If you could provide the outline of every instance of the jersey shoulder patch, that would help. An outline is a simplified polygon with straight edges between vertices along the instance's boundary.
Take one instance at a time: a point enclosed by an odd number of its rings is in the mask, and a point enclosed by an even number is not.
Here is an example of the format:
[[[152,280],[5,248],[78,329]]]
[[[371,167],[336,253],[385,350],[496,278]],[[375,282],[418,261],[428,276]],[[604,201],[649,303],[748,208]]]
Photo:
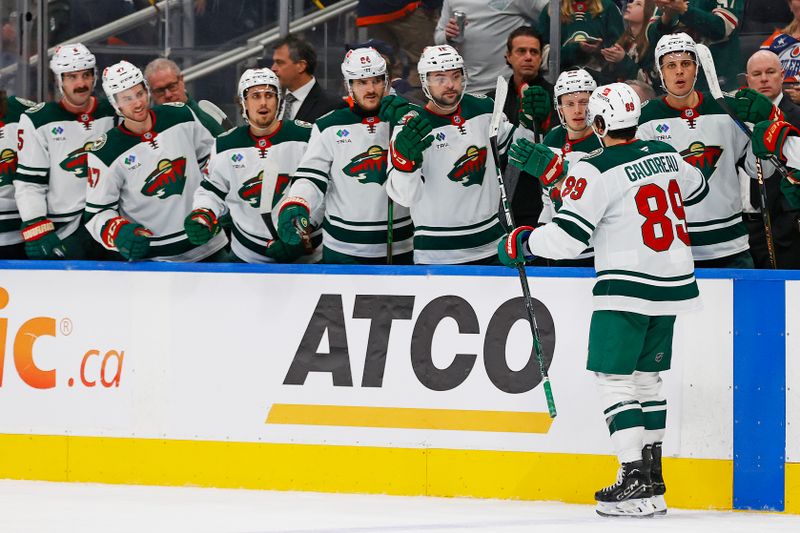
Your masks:
[[[474,97],[480,99],[487,99],[488,97],[486,95],[482,94],[473,94]]]
[[[161,105],[176,107],[180,108],[185,106],[187,105],[183,102],[166,102]]]
[[[46,103],[47,102],[40,102],[40,103],[32,105],[30,108],[25,111],[25,112],[30,114],[35,113],[39,111],[45,107]]]
[[[43,102],[42,104],[38,104],[35,102],[24,98],[16,97],[17,102],[24,106],[28,108],[32,108],[37,106],[38,105],[43,105]]]
[[[99,138],[94,141],[91,147],[91,151],[98,151],[103,148],[106,144],[107,140],[107,134],[103,133]]]
[[[602,154],[603,153],[603,149],[602,147],[594,150],[586,154],[582,159],[583,160],[594,158]]]
[[[313,125],[310,123],[306,121],[300,120],[295,119],[293,122],[299,127],[311,129]]]

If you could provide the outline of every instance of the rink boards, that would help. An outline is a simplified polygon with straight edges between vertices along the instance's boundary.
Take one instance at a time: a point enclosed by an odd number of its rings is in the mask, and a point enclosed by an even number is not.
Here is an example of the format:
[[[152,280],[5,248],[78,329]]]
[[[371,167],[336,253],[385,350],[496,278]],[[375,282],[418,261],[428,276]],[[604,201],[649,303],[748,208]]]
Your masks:
[[[555,500],[590,503],[594,490],[613,479],[616,466],[592,375],[584,369],[594,273],[587,269],[530,269],[530,283],[558,410],[555,421],[548,417],[516,275],[511,269],[467,267],[379,267],[110,264],[0,262],[0,477],[25,479]],[[670,505],[689,508],[800,510],[800,273],[718,271],[698,273],[704,309],[677,320],[672,370],[664,376],[669,406],[665,467]]]

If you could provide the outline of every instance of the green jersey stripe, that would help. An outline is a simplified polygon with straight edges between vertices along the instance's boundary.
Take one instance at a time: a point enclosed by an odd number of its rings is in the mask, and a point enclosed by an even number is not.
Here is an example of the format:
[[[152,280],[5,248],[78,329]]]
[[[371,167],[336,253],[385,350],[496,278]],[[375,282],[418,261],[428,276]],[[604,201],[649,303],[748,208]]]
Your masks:
[[[558,212],[556,216],[567,216],[575,219],[583,224],[590,233],[594,231],[595,226],[587,220],[579,215],[571,211],[562,208]]]
[[[323,223],[323,229],[329,236],[337,241],[354,244],[383,244],[387,242],[388,229],[376,230],[351,230],[342,228],[333,224],[326,218]],[[412,237],[413,233],[413,225],[409,225],[402,227],[395,227],[393,231],[393,238],[394,242],[406,240]]]
[[[684,206],[692,206],[697,204],[701,202],[709,193],[710,189],[706,180],[704,178],[699,188],[691,193],[684,201]]]
[[[559,227],[571,237],[588,247],[591,235],[577,224],[571,221],[556,217],[553,220]]]
[[[222,200],[224,201],[226,197],[226,193],[221,190],[208,180],[203,179],[200,184],[202,188],[214,194]]]
[[[640,406],[638,400],[627,400],[625,401],[616,403],[609,407],[604,410],[603,414],[607,416],[610,412],[615,411],[624,406],[629,405],[636,407]]]
[[[465,235],[425,235],[415,234],[414,239],[414,248],[417,250],[462,250],[476,248],[496,242],[505,234],[498,220],[494,225],[484,230]]]
[[[22,221],[20,217],[15,217],[17,218],[12,218],[0,220],[0,232],[20,231],[21,227]]]
[[[246,248],[260,255],[265,255],[267,245],[258,243],[253,240],[235,225],[232,225],[232,231],[233,237]]]
[[[703,227],[726,223],[734,221],[741,221],[742,213],[740,212],[731,216],[724,218],[705,221],[699,222],[690,222],[687,224],[689,228]]]
[[[610,434],[616,433],[616,431],[633,428],[633,427],[644,426],[644,418],[641,409],[638,407],[623,411],[611,416],[606,419]]]
[[[699,296],[697,284],[694,280],[684,285],[676,286],[655,286],[644,283],[626,280],[598,280],[593,289],[593,296],[620,296],[641,299],[655,302],[668,301],[679,301],[688,300]]]
[[[597,277],[620,275],[635,277],[650,280],[664,282],[689,280],[694,277],[694,272],[683,275],[666,277],[657,276],[634,271],[617,269],[613,270],[597,271]]]
[[[740,222],[735,225],[707,231],[689,231],[691,246],[699,246],[722,243],[732,241],[741,237],[749,235],[744,222]]]
[[[363,227],[372,226],[381,226],[385,227],[387,224],[386,220],[370,222],[371,221],[352,221],[341,218],[334,215],[328,214],[327,218],[333,221],[350,226],[359,226]],[[393,223],[396,225],[408,222],[412,219],[409,215],[408,217],[396,218]]]
[[[299,178],[301,174],[313,174],[322,177],[326,182],[329,178],[327,173],[312,168],[306,167],[299,167],[295,172],[295,176]]]
[[[49,184],[49,178],[48,174],[39,175],[39,174],[34,175],[28,174],[24,174],[19,172],[14,176],[14,180],[28,183],[41,184]]]
[[[498,219],[495,216],[480,222],[464,226],[447,227],[425,226],[417,226],[417,231],[444,232],[467,231],[484,227],[488,225],[493,225],[498,223]]]

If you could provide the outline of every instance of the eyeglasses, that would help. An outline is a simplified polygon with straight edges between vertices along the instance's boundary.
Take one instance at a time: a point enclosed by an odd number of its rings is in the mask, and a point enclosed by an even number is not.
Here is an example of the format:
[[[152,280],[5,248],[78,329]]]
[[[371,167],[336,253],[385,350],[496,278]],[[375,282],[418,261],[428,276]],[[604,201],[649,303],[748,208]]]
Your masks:
[[[459,83],[463,81],[463,74],[459,72],[449,74],[445,73],[432,73],[427,76],[427,81],[429,84],[441,86],[446,85],[450,83],[454,84]]]
[[[563,109],[571,110],[576,108],[585,109],[588,105],[589,101],[588,100],[573,101],[558,105]]]
[[[151,90],[152,94],[159,97],[165,95],[168,91],[171,93],[175,92],[179,89],[180,80],[177,80],[163,87],[157,88],[152,88]]]

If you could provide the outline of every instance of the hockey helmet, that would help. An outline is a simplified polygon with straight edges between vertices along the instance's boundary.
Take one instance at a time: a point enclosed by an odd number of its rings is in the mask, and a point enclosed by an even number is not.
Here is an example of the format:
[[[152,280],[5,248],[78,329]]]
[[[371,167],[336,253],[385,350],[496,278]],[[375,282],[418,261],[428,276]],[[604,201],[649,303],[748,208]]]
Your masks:
[[[641,102],[639,97],[630,85],[622,83],[614,83],[598,87],[591,95],[587,110],[587,119],[599,137],[604,138],[608,132],[637,126],[641,112]],[[595,122],[598,117],[602,117],[602,123],[599,127]],[[603,130],[598,132],[598,127]]]
[[[678,33],[665,35],[660,38],[655,49],[655,66],[661,79],[661,83],[664,90],[671,94],[666,87],[662,70],[662,58],[666,55],[674,53],[690,53],[692,61],[697,62],[697,49],[695,41],[687,34],[682,32]],[[693,85],[697,78],[697,72],[696,70]]]
[[[241,76],[238,85],[238,93],[242,110],[242,116],[248,121],[245,104],[245,98],[247,90],[256,86],[269,86],[273,87],[278,99],[278,110],[280,109],[281,101],[281,87],[280,82],[276,74],[270,68],[252,68],[246,70]]]
[[[597,88],[597,84],[590,74],[585,69],[576,69],[562,72],[559,76],[554,87],[554,105],[562,125],[566,128],[569,128],[561,112],[560,97],[567,94],[582,92],[592,93]]]
[[[95,83],[96,81],[96,58],[86,46],[81,43],[74,43],[72,44],[64,44],[57,47],[50,61],[50,68],[55,75],[56,83],[58,90],[61,91],[62,83],[62,75],[65,73],[78,72],[85,70],[91,69],[95,75]]]
[[[104,69],[102,77],[102,87],[109,101],[120,116],[123,116],[116,101],[115,96],[119,93],[136,86],[141,83],[149,93],[149,87],[140,69],[134,65],[124,60],[123,60]]]
[[[423,92],[428,99],[433,99],[428,87],[427,76],[433,72],[441,72],[460,69],[463,75],[463,83],[462,96],[466,92],[467,82],[467,75],[463,58],[456,49],[449,45],[438,45],[434,46],[429,46],[424,49],[418,63],[418,70]]]
[[[372,47],[352,49],[347,52],[341,66],[342,73],[348,94],[352,97],[352,93],[351,82],[356,79],[364,79],[374,77],[383,76],[385,85],[388,84],[387,66],[384,58]]]

